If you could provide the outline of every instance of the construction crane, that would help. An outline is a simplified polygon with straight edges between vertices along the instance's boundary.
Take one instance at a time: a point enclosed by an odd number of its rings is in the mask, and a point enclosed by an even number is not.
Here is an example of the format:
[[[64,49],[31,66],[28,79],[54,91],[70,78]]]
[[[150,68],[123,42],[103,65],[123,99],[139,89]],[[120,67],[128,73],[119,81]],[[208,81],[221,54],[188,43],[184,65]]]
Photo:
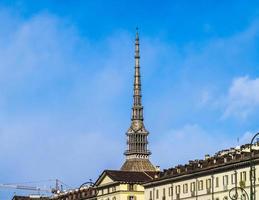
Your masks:
[[[25,190],[35,191],[42,192],[53,193],[53,188],[52,190],[50,189],[43,189],[39,187],[33,186],[18,185],[12,184],[0,184],[0,188],[12,189]]]
[[[35,191],[48,193],[52,193],[55,194],[61,192],[63,189],[61,184],[61,188],[60,190],[59,183],[63,183],[57,179],[55,179],[55,188],[50,189],[38,187],[36,186],[31,186],[19,184],[1,184],[0,182],[0,190],[1,188],[12,189],[24,190]],[[50,181],[54,181],[53,179],[51,180],[47,180]]]

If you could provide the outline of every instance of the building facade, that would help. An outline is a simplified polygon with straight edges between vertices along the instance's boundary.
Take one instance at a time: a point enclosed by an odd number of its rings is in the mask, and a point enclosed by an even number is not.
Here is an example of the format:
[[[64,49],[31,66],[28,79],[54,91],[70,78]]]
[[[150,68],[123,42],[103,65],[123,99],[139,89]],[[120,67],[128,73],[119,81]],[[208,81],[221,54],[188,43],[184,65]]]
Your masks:
[[[257,143],[253,148],[252,154],[250,151],[250,145],[244,145],[239,148],[233,148],[219,152],[211,157],[207,155],[204,160],[199,160],[189,161],[189,163],[185,165],[179,165],[173,168],[167,169],[160,173],[158,177],[144,184],[145,192],[145,200],[198,200],[196,199],[205,200],[225,200],[234,198],[237,193],[236,199],[241,199],[246,200],[250,199],[250,172],[255,179],[252,185],[255,189],[255,199],[259,199],[259,178],[258,174],[259,166],[259,144]],[[252,157],[252,163],[250,162]]]

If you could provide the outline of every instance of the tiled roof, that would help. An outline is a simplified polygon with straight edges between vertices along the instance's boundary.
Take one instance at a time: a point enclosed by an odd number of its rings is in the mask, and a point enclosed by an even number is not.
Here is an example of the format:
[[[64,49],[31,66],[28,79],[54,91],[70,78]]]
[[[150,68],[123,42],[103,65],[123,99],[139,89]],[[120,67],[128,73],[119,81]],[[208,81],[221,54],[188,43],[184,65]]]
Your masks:
[[[184,165],[180,165],[167,169],[165,169],[158,174],[157,178],[151,180],[147,183],[143,185],[150,185],[153,183],[159,182],[163,180],[176,179],[178,180],[187,178],[187,175],[195,175],[195,173],[200,173],[204,172],[204,173],[210,170],[219,170],[217,171],[223,170],[234,165],[237,167],[237,165],[242,165],[250,164],[250,160],[252,157],[255,161],[259,162],[259,150],[257,149],[253,149],[252,152],[247,152],[247,150],[249,146],[247,145],[242,145],[240,149],[235,149],[233,148],[225,150],[218,152],[213,156],[209,157],[208,154],[204,160],[193,160],[189,161],[189,163]],[[258,142],[257,147],[259,146]]]
[[[113,180],[119,182],[136,183],[143,183],[152,180],[157,173],[158,172],[147,172],[129,171],[111,170],[105,170],[104,173],[105,173]]]

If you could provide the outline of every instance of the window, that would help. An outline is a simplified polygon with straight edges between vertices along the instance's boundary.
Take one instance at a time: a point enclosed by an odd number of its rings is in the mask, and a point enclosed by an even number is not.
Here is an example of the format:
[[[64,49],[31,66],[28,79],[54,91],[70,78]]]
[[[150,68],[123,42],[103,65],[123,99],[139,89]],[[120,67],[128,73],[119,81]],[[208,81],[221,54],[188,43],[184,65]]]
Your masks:
[[[180,194],[180,185],[178,185],[175,187],[176,193],[176,194]]]
[[[166,196],[165,198],[166,195],[165,192],[166,194],[165,188],[163,188],[163,194],[162,199],[165,200]]]
[[[215,182],[216,182],[215,187],[219,187],[219,177],[216,177]]]
[[[116,191],[116,187],[114,185],[112,188],[112,192],[115,192]]]
[[[158,200],[159,196],[159,190],[156,190],[156,197]]]
[[[198,183],[198,188],[199,190],[203,190],[203,181],[201,179]]]
[[[184,184],[183,187],[183,193],[188,193],[188,184]]]
[[[173,187],[169,187],[168,190],[168,195],[171,196],[172,196],[173,192]]]
[[[206,189],[210,189],[211,187],[211,179],[207,179],[206,182]]]
[[[135,190],[134,189],[134,185],[133,184],[129,184],[128,186],[128,190],[131,191]]]
[[[240,180],[245,182],[246,180],[246,172],[244,171],[242,172],[240,172]]]
[[[152,200],[152,191],[150,191],[149,194],[149,199]]]
[[[195,190],[195,182],[192,182],[191,185],[191,192],[194,192]]]
[[[223,186],[227,186],[228,184],[228,175],[224,175],[223,178]]]
[[[235,174],[231,174],[231,184],[235,184]]]

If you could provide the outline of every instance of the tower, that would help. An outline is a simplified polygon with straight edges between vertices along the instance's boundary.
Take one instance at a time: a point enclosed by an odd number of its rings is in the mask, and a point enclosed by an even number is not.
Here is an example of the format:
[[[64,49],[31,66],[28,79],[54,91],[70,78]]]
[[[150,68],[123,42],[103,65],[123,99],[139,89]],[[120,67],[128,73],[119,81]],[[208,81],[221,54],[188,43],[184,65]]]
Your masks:
[[[140,62],[139,45],[139,40],[138,29],[136,33],[135,44],[135,67],[134,80],[133,101],[132,114],[131,123],[130,127],[126,133],[127,139],[127,149],[124,154],[126,156],[126,160],[120,170],[127,171],[155,171],[155,168],[149,160],[149,155],[152,153],[148,149],[148,142],[147,138],[149,134],[144,125],[143,110],[142,102],[141,86],[140,65],[139,60]]]

